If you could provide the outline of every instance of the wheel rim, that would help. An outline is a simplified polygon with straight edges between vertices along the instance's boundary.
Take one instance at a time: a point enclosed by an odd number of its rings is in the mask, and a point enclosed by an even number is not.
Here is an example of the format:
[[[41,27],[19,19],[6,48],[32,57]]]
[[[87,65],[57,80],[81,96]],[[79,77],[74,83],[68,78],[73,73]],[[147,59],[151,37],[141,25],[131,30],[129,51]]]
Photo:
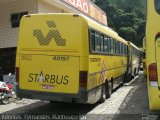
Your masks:
[[[105,87],[103,87],[103,99],[106,99],[106,94]]]
[[[111,96],[112,92],[112,85],[109,81],[109,93]]]

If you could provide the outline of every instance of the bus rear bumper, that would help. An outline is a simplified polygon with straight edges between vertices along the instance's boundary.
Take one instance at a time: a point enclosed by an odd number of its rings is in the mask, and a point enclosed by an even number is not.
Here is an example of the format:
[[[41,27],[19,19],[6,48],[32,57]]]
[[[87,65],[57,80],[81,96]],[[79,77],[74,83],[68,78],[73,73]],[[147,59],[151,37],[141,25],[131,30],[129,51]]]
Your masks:
[[[17,97],[21,98],[36,99],[50,101],[66,102],[75,103],[87,103],[87,91],[82,89],[80,89],[79,93],[75,94],[58,93],[54,93],[46,92],[38,91],[28,90],[20,89],[17,85],[17,92],[16,90]]]

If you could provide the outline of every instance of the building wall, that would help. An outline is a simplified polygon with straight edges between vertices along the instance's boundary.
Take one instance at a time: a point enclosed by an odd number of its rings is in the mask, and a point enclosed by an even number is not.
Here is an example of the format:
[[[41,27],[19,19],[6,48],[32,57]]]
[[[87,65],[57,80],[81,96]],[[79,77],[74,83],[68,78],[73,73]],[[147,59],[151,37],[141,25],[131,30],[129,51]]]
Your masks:
[[[15,1],[8,0],[9,1],[7,2],[0,2],[0,48],[16,47],[17,46],[18,32],[18,28],[13,28],[11,27],[11,23],[10,18],[11,20],[11,14],[21,12],[28,11],[28,13],[37,13],[38,11],[38,1],[36,0],[13,0]],[[8,1],[6,0],[4,0],[6,1]]]
[[[61,13],[66,12],[62,9],[57,7],[47,3],[47,2],[42,1],[44,0],[38,0],[38,13]]]

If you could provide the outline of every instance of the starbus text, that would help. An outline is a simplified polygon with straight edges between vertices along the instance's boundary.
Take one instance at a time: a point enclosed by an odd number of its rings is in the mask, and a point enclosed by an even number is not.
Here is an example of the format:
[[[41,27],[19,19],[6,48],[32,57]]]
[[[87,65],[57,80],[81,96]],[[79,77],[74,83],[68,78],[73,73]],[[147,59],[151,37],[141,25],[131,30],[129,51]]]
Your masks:
[[[60,84],[67,85],[69,82],[69,76],[67,75],[51,75],[47,74],[43,75],[40,73],[41,74],[34,73],[30,73],[29,76],[28,82],[29,80],[29,82],[33,82],[38,83],[38,82],[52,84]]]

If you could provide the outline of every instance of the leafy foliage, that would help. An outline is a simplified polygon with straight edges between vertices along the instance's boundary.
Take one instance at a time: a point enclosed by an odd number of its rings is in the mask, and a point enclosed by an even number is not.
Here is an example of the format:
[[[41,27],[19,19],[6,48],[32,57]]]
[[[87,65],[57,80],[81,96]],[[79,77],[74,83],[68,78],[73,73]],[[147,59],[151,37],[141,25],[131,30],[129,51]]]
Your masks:
[[[146,14],[146,0],[96,0],[96,2],[95,4],[100,7],[103,11],[105,11],[107,16],[108,22],[108,26],[115,30],[121,37],[129,41],[131,41],[135,44],[140,47],[142,46],[142,40],[145,35]]]

